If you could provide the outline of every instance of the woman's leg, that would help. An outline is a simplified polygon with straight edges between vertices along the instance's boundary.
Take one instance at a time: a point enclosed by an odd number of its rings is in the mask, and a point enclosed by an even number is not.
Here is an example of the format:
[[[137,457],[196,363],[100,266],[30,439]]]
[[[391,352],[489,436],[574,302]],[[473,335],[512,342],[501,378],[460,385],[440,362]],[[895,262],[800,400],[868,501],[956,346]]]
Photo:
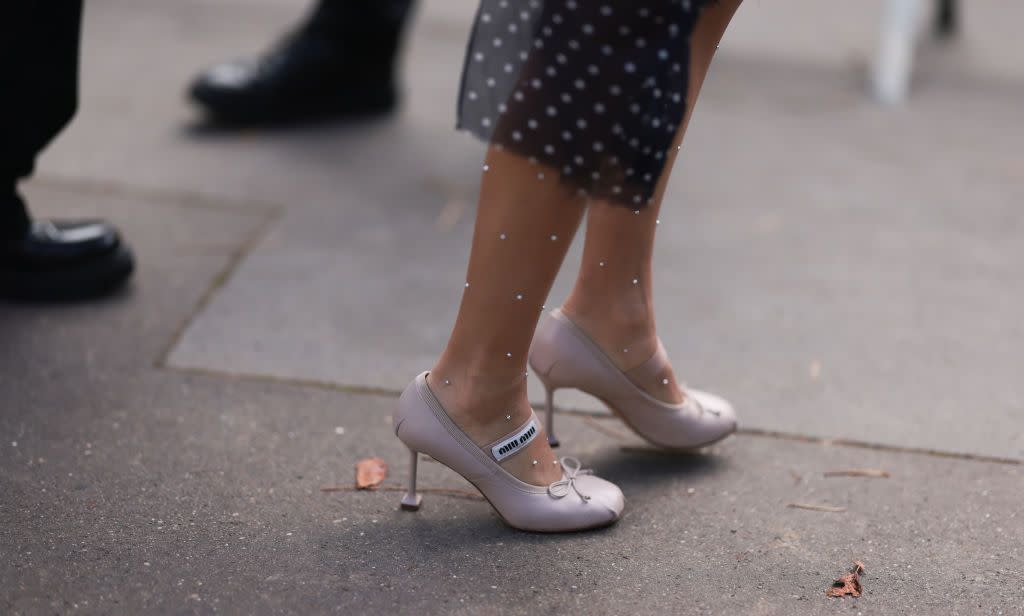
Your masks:
[[[585,202],[558,182],[556,171],[492,146],[487,155],[465,287],[456,322],[446,348],[428,376],[428,385],[454,421],[480,446],[508,435],[527,420],[531,412],[526,385],[527,353],[547,295],[585,211]],[[535,438],[526,450],[501,462],[504,468],[527,483],[546,486],[563,475],[545,438]]]
[[[686,114],[677,132],[666,171],[659,180],[652,202],[647,208],[633,211],[618,205],[599,202],[592,203],[588,216],[582,263],[574,288],[562,309],[597,342],[621,369],[627,370],[644,362],[654,354],[657,344],[653,306],[652,263],[654,238],[661,204],[674,156],[680,144],[711,60],[725,30],[741,0],[721,0],[704,8],[691,37],[691,61],[686,99]],[[660,381],[639,384],[652,395],[666,402],[682,402],[683,396],[674,376],[669,374],[667,384]]]

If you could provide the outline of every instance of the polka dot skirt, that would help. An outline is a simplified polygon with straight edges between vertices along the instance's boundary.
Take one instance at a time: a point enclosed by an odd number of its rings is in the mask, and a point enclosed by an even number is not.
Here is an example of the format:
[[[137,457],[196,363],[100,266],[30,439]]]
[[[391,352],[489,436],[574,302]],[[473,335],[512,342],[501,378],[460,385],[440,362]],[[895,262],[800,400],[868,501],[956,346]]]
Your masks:
[[[683,119],[690,59],[689,38],[704,0],[482,0],[475,22],[464,66],[458,113],[458,126],[493,144],[555,170],[560,181],[589,196],[638,209],[647,204],[664,169],[676,130]],[[538,181],[552,181],[551,174],[538,170]]]

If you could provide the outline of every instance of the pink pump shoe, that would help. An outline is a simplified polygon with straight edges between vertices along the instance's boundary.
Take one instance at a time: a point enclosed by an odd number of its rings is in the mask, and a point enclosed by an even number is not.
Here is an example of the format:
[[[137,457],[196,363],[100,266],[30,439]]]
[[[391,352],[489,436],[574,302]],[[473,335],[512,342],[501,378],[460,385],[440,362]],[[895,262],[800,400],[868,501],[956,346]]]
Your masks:
[[[396,436],[411,450],[411,465],[408,491],[401,501],[401,509],[416,511],[423,500],[416,490],[418,451],[426,454],[458,473],[475,485],[508,525],[523,530],[539,532],[561,532],[583,530],[610,525],[620,518],[624,505],[624,496],[617,486],[580,468],[578,460],[566,457],[561,459],[562,479],[544,487],[525,483],[503,469],[498,462],[522,451],[531,441],[542,433],[536,414],[513,432],[482,448],[476,444],[453,422],[429,388],[425,372],[415,378],[402,394],[393,416]]]
[[[658,378],[669,364],[668,357],[660,342],[654,355],[644,363],[626,372],[621,371],[587,334],[560,310],[556,309],[545,316],[539,325],[531,347],[529,360],[531,368],[545,386],[547,397],[547,435],[552,446],[557,446],[553,425],[554,410],[553,397],[556,389],[575,388],[598,398],[638,434],[657,446],[669,449],[693,449],[709,445],[721,440],[737,429],[736,413],[729,402],[713,394],[686,388],[684,403],[672,404],[658,400],[636,385],[635,380]]]

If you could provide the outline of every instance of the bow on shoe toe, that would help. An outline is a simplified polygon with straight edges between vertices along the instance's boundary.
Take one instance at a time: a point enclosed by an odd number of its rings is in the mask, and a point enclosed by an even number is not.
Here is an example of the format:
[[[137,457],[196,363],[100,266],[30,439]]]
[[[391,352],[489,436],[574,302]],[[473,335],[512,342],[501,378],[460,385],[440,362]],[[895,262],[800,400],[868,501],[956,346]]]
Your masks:
[[[571,491],[575,491],[584,503],[591,500],[591,496],[581,492],[576,483],[577,476],[593,475],[592,469],[581,469],[582,463],[576,458],[567,456],[560,459],[564,474],[563,479],[553,483],[548,486],[548,494],[555,498],[562,498],[568,495]]]

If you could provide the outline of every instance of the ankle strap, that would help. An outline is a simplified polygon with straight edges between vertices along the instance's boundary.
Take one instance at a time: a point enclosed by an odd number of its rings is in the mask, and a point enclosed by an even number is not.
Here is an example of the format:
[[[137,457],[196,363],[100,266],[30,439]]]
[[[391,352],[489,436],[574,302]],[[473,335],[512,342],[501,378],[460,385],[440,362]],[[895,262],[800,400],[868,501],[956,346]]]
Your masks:
[[[531,413],[531,417],[515,431],[495,441],[484,447],[496,462],[500,462],[524,449],[539,433],[539,423],[535,413]]]

